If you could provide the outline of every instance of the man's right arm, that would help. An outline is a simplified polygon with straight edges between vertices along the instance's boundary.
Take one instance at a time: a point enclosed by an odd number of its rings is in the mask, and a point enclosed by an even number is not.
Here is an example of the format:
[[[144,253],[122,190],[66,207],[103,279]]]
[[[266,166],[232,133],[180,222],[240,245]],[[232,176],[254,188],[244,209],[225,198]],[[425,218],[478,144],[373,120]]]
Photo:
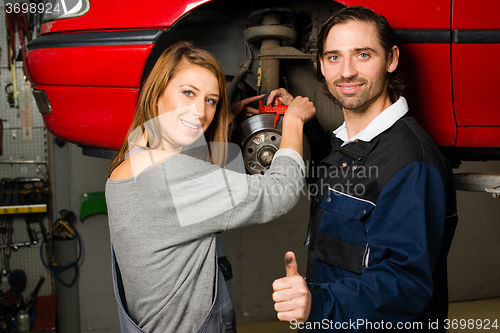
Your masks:
[[[330,137],[328,134],[323,128],[316,117],[316,115],[304,124],[303,128],[303,132],[306,136],[308,140],[311,152],[311,159],[312,165],[319,165],[321,161],[329,155],[332,151]],[[267,104],[272,104],[275,99],[279,99],[281,104],[288,105],[294,101],[294,97],[282,87],[271,92],[268,97]],[[312,178],[309,174],[306,179],[307,183],[315,183],[318,178]]]
[[[303,130],[304,124],[314,116],[315,112],[315,108],[312,102],[311,103],[307,97],[301,97],[299,96],[293,100],[286,111],[283,120],[282,136],[280,148],[290,148],[296,150],[302,157],[303,153]]]

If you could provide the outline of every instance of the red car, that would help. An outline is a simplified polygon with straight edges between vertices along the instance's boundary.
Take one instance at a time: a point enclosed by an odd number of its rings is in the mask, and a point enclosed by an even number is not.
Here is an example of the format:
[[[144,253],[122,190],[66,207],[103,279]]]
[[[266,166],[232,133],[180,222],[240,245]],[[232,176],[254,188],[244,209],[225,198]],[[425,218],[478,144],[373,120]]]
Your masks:
[[[342,6],[365,5],[385,16],[396,31],[401,44],[401,64],[406,74],[407,87],[404,94],[409,103],[411,114],[418,119],[446,154],[462,159],[500,159],[500,114],[496,99],[495,81],[500,75],[500,63],[497,58],[500,51],[500,2],[496,0],[426,0],[402,2],[398,0],[298,0],[278,1],[186,0],[149,0],[135,1],[103,0],[79,0],[78,12],[46,22],[42,27],[42,36],[29,43],[26,57],[25,68],[33,85],[34,94],[48,130],[56,136],[82,146],[85,152],[93,149],[116,150],[121,144],[132,118],[141,83],[162,51],[177,40],[192,40],[214,53],[220,61],[231,84],[231,95],[235,100],[282,86],[288,88],[292,94],[308,95],[316,104],[320,121],[325,128],[333,129],[342,122],[342,114],[323,93],[313,77],[313,61],[319,29],[327,17]],[[263,40],[280,40],[271,50],[262,48]]]

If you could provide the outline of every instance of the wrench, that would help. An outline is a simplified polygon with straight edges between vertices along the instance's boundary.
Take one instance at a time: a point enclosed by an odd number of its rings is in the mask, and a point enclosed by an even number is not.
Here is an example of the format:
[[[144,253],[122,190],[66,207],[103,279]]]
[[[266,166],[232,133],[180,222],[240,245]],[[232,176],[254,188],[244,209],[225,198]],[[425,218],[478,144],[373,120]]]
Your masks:
[[[13,249],[11,250],[17,251],[20,247],[29,246],[31,245],[31,242],[29,241],[25,241],[27,242],[11,243],[10,246]],[[0,245],[0,249],[4,250],[6,247],[6,245]]]

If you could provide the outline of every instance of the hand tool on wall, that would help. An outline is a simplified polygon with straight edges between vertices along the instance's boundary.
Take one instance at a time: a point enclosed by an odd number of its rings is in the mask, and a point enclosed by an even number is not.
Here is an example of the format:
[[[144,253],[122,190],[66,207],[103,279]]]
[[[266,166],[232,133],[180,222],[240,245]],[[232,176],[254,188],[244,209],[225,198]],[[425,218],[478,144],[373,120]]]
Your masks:
[[[20,83],[19,101],[19,105],[21,113],[22,129],[22,141],[33,141],[32,107],[32,103],[31,84],[26,78]]]
[[[3,119],[0,119],[0,156],[4,155],[3,154],[3,141],[2,143],[3,139]]]
[[[13,222],[13,219],[11,215],[5,215],[4,220],[4,226],[3,230],[4,234],[3,241],[4,248],[2,248],[3,265],[2,270],[2,275],[8,275],[10,272],[10,258],[11,254],[12,234],[13,230],[12,226]]]
[[[40,232],[42,236],[46,234],[46,229],[43,221],[45,214],[43,213],[33,213],[31,214],[25,214],[23,215],[26,225],[28,235],[32,244],[35,245],[38,243],[39,239],[37,230],[33,229],[30,224],[38,223],[40,227]]]
[[[29,247],[31,244],[30,240],[25,242],[21,242],[13,243],[10,244],[10,248],[14,251],[20,250],[18,249],[21,247]],[[0,249],[4,250],[6,246],[4,245],[0,245]]]
[[[44,283],[45,279],[45,277],[41,276],[35,288],[31,294],[29,295],[23,308],[28,312],[30,312],[31,308],[33,308],[36,302],[37,297],[43,283]]]
[[[10,84],[12,87],[12,94],[13,102],[10,107],[18,107],[19,103],[18,100],[17,77],[15,59],[15,29],[16,31],[15,22],[16,22],[15,18],[14,13],[9,14],[5,13],[6,18],[7,40],[7,47],[8,67],[11,72],[12,76],[12,83]],[[5,88],[7,93],[7,85]]]
[[[10,107],[15,107],[14,92],[13,84],[11,83],[7,83],[4,89],[7,96],[7,100],[9,104]]]
[[[30,215],[32,214],[25,214],[24,216],[24,220],[25,220],[27,232],[31,243],[35,245],[36,244],[38,243],[38,238],[36,234],[36,232],[34,232],[30,225],[32,222],[36,222],[38,221],[34,221],[33,216]]]
[[[2,275],[7,275],[6,274],[5,265],[5,236],[3,235],[1,236],[0,237],[0,246],[2,261],[3,262]],[[5,234],[5,217],[3,217],[2,220],[2,226],[0,229],[0,233]]]
[[[14,107],[19,107],[17,78],[16,65],[16,48],[15,37],[16,27],[18,33],[21,59],[24,61],[26,58],[26,41],[31,42],[31,36],[29,32],[28,14],[21,12],[17,13],[14,11],[8,14],[6,10],[5,15],[7,35],[7,46],[8,62],[12,75],[13,96],[14,100]]]

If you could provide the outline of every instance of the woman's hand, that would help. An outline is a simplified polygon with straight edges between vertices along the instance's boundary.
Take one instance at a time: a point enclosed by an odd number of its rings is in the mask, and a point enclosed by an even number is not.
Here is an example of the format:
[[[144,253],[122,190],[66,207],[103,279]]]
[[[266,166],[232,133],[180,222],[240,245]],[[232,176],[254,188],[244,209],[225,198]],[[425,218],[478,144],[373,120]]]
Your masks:
[[[250,117],[259,113],[259,110],[248,106],[250,104],[254,102],[262,99],[266,95],[262,94],[257,96],[250,97],[240,101],[232,104],[230,108],[230,122],[234,121],[235,118],[239,116],[243,119],[246,119]]]

